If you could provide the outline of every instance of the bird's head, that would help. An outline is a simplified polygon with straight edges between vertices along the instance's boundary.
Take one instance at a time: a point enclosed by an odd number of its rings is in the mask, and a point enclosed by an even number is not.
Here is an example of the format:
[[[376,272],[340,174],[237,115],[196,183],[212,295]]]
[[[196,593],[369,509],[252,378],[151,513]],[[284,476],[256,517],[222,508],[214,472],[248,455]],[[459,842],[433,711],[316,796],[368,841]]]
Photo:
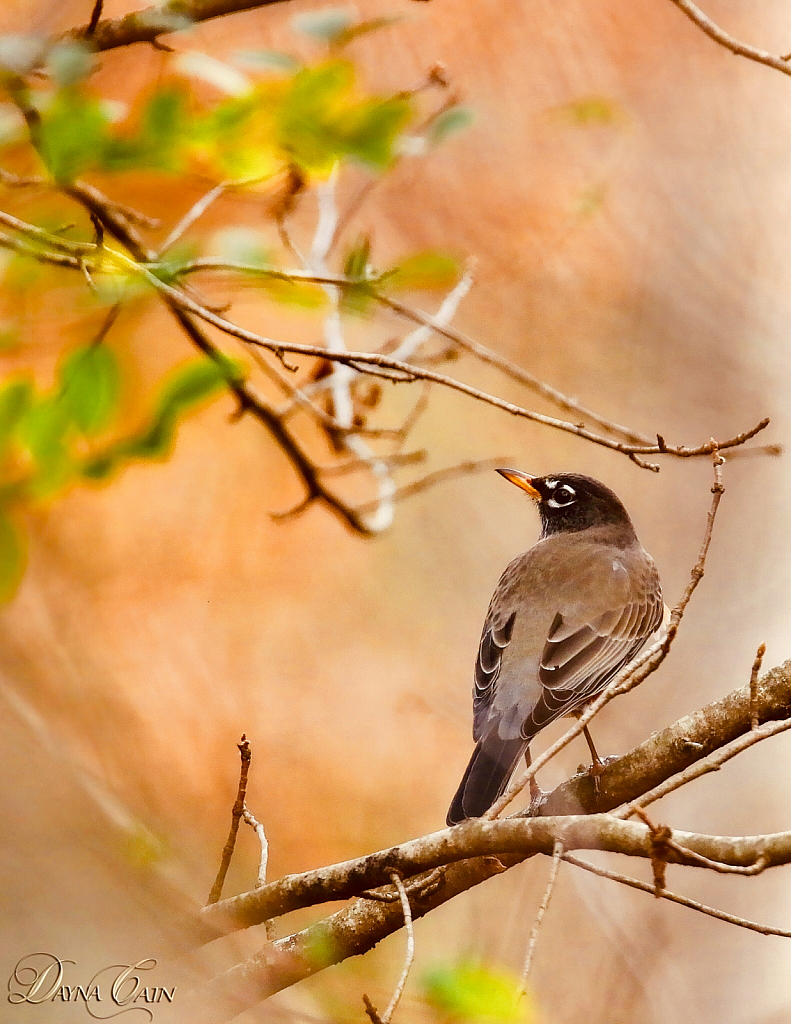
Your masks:
[[[622,527],[630,538],[634,534],[632,523],[622,503],[612,490],[593,478],[579,474],[552,474],[541,477],[531,476],[518,470],[502,468],[497,470],[504,478],[526,492],[537,503],[542,523],[542,537],[561,532],[574,532],[598,526]]]

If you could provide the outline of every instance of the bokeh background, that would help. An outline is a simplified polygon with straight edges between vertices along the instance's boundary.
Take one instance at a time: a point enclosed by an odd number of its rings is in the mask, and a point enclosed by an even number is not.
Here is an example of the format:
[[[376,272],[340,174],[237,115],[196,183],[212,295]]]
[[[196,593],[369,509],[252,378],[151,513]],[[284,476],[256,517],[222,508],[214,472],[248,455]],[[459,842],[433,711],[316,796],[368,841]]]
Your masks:
[[[135,466],[106,488],[76,490],[30,519],[30,565],[19,594],[0,614],[2,889],[0,964],[5,978],[23,954],[41,949],[75,960],[85,976],[107,963],[158,955],[163,985],[231,962],[264,941],[259,933],[234,938],[196,959],[184,953],[173,907],[208,893],[224,842],[238,775],[237,740],[245,731],[254,749],[248,801],[270,837],[270,878],[357,855],[439,828],[469,754],[471,669],[489,596],[506,562],[537,538],[533,506],[493,473],[446,484],[402,504],[391,532],[375,541],[360,540],[319,507],[283,524],[269,518],[301,497],[292,469],[257,423],[228,421],[234,405],[222,398],[185,424],[169,463]],[[541,377],[620,422],[688,444],[735,433],[771,415],[770,441],[788,443],[791,303],[791,81],[716,48],[667,0],[586,3],[359,0],[360,16],[403,13],[405,22],[352,44],[370,87],[387,92],[413,84],[438,60],[476,116],[473,127],[426,160],[406,161],[376,190],[356,221],[385,257],[436,246],[478,259],[476,282],[455,323]],[[658,1022],[779,1024],[791,1018],[791,945],[731,927],[564,867],[532,970],[538,1018],[547,1024]],[[619,753],[677,717],[746,682],[757,645],[766,641],[768,666],[790,656],[787,597],[791,580],[788,458],[744,457],[728,463],[724,498],[706,574],[669,661],[641,690],[607,709],[594,730],[600,750]],[[436,465],[502,453],[527,471],[581,470],[607,481],[624,500],[674,602],[696,557],[709,501],[710,467],[704,462],[666,462],[657,476],[610,452],[452,396],[437,394],[417,433]],[[449,903],[416,927],[418,959],[399,1018],[422,1020],[421,976],[432,967],[472,956],[519,970],[548,865],[536,859]],[[665,802],[661,814],[672,826],[726,834],[789,828],[791,739],[780,736]],[[363,958],[330,970],[246,1016],[244,1020],[363,1020],[362,990],[383,1007],[401,966],[403,934]],[[709,903],[786,928],[791,920],[791,875],[781,869],[755,879],[723,878],[675,868],[669,884]],[[318,5],[297,0],[200,26],[173,44],[225,58],[241,47],[311,48],[289,28],[292,16]],[[112,336],[142,390],[189,351],[166,314],[149,305],[123,316]],[[27,348],[3,357],[10,369],[23,358],[46,374],[64,344],[83,340],[91,317],[50,297],[30,300]],[[784,3],[734,0],[708,12],[736,34],[780,53],[790,48]],[[98,81],[106,94],[129,101],[159,71],[163,55],[141,46],[102,55]],[[8,1],[0,14],[0,32],[54,31],[85,22],[89,3]],[[171,224],[201,192],[188,181],[168,189],[141,177],[125,198]],[[260,203],[237,194],[217,203],[200,230],[261,221]],[[243,833],[225,892],[251,887],[258,860],[254,837]],[[8,1007],[0,1015],[11,1022],[85,1019],[84,1006]],[[245,292],[233,308],[238,321],[269,330],[284,315]],[[518,402],[532,398],[491,371],[464,365],[465,378]],[[576,743],[540,777],[549,788],[587,759]],[[612,116],[590,122],[557,114],[586,99],[607,104]],[[303,341],[319,337],[319,319],[299,318]],[[109,0],[105,13],[119,15],[136,5]]]

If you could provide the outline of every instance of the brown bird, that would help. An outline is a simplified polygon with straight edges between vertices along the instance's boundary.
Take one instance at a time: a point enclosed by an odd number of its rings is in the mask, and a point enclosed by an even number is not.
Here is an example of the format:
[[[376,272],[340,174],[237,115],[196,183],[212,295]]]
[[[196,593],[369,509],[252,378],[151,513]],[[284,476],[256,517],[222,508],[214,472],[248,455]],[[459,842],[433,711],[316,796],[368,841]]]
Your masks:
[[[497,471],[536,500],[543,528],[538,543],[508,564],[491,599],[479,646],[473,693],[473,737],[478,743],[447,815],[448,825],[483,815],[504,790],[523,753],[529,761],[529,743],[540,730],[563,715],[579,713],[637,653],[662,623],[664,606],[659,578],[654,562],[640,544],[626,509],[610,488],[589,477],[572,473],[533,477],[516,470],[502,469]],[[594,774],[602,767],[586,727],[585,733],[593,760]]]

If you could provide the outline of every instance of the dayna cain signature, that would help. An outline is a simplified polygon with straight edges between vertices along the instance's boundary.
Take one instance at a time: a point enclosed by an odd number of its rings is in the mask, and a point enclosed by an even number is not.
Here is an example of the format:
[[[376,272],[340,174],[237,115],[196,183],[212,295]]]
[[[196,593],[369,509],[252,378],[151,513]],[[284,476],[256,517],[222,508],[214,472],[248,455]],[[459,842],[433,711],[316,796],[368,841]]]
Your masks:
[[[85,984],[65,984],[65,965],[76,963],[45,952],[27,954],[19,960],[8,981],[8,1002],[14,1004],[28,1004],[83,1002],[88,1014],[95,1019],[108,1019],[136,1010],[146,1014],[149,1021],[153,1020],[152,1004],[173,1003],[176,986],[171,987],[147,985],[138,973],[152,970],[158,962],[154,959],[144,959],[132,964],[116,964],[101,969]]]

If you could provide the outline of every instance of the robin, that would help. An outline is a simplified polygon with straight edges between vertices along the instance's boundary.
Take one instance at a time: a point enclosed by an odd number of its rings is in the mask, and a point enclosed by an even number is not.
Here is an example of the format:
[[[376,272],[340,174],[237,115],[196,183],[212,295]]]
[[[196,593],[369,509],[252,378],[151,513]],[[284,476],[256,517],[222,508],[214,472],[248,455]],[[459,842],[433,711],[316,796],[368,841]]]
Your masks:
[[[564,715],[578,713],[603,690],[616,673],[632,659],[662,623],[664,607],[659,577],[653,560],[641,546],[625,507],[611,489],[594,479],[574,473],[534,477],[514,469],[498,469],[503,477],[526,492],[538,505],[542,528],[539,542],[508,564],[492,596],[480,640],[473,693],[473,736],[477,744],[446,818],[449,825],[484,814],[503,792],[523,752],[529,765],[529,743],[544,727]],[[595,784],[602,766],[586,726],[584,731],[591,753]]]

